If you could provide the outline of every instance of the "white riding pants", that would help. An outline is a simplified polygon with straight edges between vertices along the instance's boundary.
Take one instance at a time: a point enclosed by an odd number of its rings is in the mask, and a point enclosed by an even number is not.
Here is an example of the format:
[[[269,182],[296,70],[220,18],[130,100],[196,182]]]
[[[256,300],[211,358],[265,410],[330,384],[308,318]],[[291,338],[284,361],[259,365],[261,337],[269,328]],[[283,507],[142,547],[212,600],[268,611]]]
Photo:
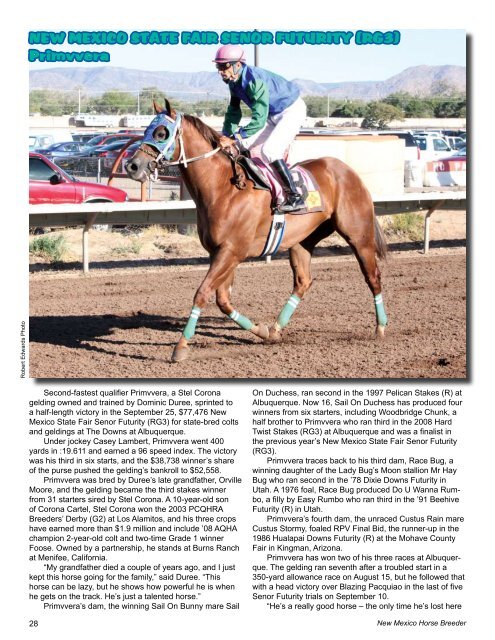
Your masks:
[[[254,135],[242,140],[242,145],[245,149],[249,149],[252,157],[260,157],[265,163],[270,163],[276,160],[285,159],[289,147],[303,125],[306,117],[306,105],[300,96],[293,104],[279,114],[269,116],[266,125],[258,132]]]

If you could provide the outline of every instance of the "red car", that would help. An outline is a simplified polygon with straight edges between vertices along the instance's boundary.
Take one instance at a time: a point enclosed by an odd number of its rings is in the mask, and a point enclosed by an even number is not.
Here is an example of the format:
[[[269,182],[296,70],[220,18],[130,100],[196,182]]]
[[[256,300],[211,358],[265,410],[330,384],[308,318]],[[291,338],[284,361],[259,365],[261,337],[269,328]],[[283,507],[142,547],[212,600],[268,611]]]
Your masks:
[[[69,203],[76,204],[88,202],[123,202],[129,200],[126,192],[120,189],[97,183],[78,181],[70,176],[47,158],[37,153],[29,153],[29,204]]]

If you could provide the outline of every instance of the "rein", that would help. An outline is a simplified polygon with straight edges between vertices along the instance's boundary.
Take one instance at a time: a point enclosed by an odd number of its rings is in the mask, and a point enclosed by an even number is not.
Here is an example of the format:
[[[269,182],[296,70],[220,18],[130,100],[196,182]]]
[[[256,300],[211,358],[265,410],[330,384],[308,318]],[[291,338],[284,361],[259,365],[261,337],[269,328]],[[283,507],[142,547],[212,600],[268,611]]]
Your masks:
[[[187,159],[185,156],[185,147],[182,132],[182,127],[179,128],[177,135],[180,152],[178,161],[163,161],[166,166],[180,165],[181,163],[187,169],[187,164],[199,160],[208,158],[222,150],[232,163],[232,168],[234,176],[232,181],[236,188],[241,190],[246,188],[246,183],[241,172],[238,171],[237,164],[237,158],[235,154],[219,147],[217,147],[206,153],[192,158]]]
[[[201,155],[190,158],[185,158],[185,147],[182,134],[182,126],[179,130],[177,135],[180,149],[179,158],[177,161],[166,161],[163,163],[167,166],[171,166],[183,164],[186,169],[189,162],[191,163],[199,160],[208,158],[212,156],[222,149],[221,147],[217,147],[214,149]]]

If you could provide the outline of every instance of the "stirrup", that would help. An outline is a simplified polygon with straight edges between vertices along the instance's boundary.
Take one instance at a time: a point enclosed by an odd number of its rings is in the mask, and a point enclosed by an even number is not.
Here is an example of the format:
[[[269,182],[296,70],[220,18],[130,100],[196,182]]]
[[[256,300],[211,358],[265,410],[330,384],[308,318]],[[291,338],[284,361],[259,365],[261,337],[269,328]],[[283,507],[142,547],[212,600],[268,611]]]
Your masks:
[[[300,210],[305,208],[305,202],[299,194],[295,194],[295,197],[288,197],[287,200],[278,206],[278,210],[282,212],[291,212]]]

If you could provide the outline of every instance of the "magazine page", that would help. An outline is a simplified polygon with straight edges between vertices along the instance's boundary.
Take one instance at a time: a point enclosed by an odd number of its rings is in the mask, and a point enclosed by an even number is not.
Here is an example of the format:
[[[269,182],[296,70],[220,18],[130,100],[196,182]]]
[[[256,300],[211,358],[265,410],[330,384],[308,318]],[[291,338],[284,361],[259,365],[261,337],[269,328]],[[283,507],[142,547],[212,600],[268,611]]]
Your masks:
[[[354,10],[317,4],[297,9],[254,2],[248,7],[188,5],[59,8],[48,16],[40,7],[19,21],[5,50],[9,89],[4,108],[9,211],[15,212],[14,238],[7,243],[5,278],[9,300],[5,365],[6,462],[3,472],[5,637],[39,639],[149,636],[294,638],[343,632],[352,639],[402,635],[489,639],[491,574],[491,356],[489,264],[492,222],[484,198],[489,164],[478,157],[476,174],[467,170],[477,149],[470,133],[491,120],[477,87],[486,44],[482,27],[455,4],[447,9],[418,4],[426,19],[358,2]],[[26,199],[25,129],[29,132],[29,222],[18,223]]]

